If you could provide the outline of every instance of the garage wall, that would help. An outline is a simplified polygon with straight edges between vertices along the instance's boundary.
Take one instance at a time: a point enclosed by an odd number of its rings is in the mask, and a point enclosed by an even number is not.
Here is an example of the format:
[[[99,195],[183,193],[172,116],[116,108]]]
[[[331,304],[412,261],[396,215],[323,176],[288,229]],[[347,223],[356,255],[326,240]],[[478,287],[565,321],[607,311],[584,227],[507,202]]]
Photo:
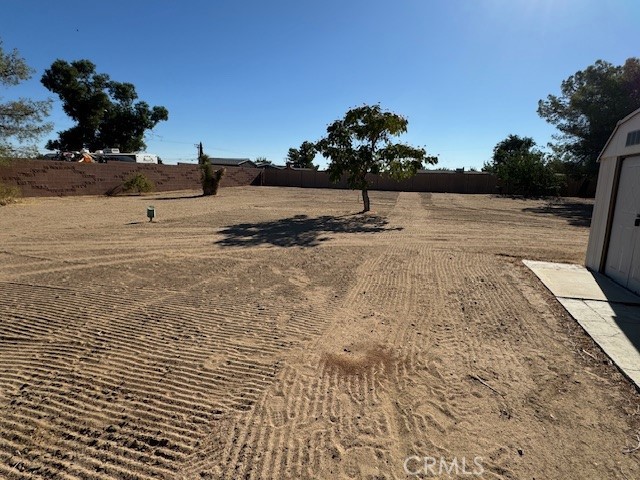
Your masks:
[[[594,208],[592,217],[590,233],[585,264],[590,270],[599,272],[605,252],[605,244],[609,220],[609,216],[613,214],[614,186],[617,168],[619,161],[617,157],[601,159],[597,184]]]

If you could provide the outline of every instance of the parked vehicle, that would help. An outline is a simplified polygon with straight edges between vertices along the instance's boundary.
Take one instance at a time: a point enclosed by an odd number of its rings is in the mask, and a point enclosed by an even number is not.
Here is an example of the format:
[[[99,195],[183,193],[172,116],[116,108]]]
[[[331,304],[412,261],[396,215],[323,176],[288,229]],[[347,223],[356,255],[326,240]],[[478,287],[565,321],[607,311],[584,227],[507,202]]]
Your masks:
[[[40,158],[51,160],[55,160],[79,162],[92,162],[105,163],[115,161],[135,163],[156,164],[163,163],[158,155],[143,152],[129,153],[121,152],[116,148],[106,148],[102,150],[98,150],[92,153],[85,149],[81,151],[69,151],[45,154]]]
[[[143,153],[107,153],[99,154],[100,162],[105,163],[112,161],[116,161],[136,163],[157,164],[159,163],[159,158],[156,154]]]

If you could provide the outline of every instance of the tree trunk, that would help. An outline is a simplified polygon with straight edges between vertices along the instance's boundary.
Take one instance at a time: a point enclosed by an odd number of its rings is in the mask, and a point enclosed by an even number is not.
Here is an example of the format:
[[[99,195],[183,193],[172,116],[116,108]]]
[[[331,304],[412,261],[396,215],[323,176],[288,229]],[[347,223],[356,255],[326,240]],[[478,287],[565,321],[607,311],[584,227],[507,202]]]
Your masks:
[[[362,197],[364,206],[363,213],[370,211],[370,201],[368,193],[368,191],[365,187],[363,190],[362,188]]]

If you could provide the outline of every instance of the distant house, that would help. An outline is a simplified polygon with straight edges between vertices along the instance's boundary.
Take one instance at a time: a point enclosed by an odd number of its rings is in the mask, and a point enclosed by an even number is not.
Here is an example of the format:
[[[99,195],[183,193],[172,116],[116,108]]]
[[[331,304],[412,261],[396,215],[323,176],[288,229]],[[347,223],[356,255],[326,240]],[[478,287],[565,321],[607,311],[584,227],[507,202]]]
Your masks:
[[[418,169],[416,174],[454,174],[475,175],[480,175],[489,176],[494,175],[487,172],[472,170],[465,171],[465,168],[456,168],[455,170],[447,169]]]
[[[289,170],[300,171],[308,171],[313,172],[318,170],[315,168],[299,167],[295,167],[288,165],[285,168]]]
[[[259,168],[271,169],[284,170],[309,171],[317,171],[317,168],[311,168],[295,167],[289,162],[285,165],[278,165],[266,162],[259,162],[261,163],[256,163],[256,167]]]
[[[286,162],[286,164],[285,169],[299,171],[318,171],[318,167],[317,166],[309,167],[297,167],[291,162]]]
[[[282,165],[276,165],[271,163],[263,162],[259,162],[261,163],[256,163],[256,168],[275,169],[282,170],[286,168],[286,166]]]
[[[256,164],[248,158],[211,158],[209,162],[213,165],[232,167],[250,167],[255,168]]]
[[[604,273],[618,283],[640,295],[640,188],[640,109],[639,109],[619,121],[598,158],[600,163],[596,194],[585,265],[593,271]]]

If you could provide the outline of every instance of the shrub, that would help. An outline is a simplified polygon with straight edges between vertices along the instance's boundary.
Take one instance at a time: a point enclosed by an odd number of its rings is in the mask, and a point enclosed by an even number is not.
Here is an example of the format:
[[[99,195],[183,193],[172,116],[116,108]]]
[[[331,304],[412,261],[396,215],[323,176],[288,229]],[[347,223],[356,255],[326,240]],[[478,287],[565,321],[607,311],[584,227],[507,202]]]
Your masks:
[[[126,181],[123,185],[123,191],[129,193],[133,192],[140,193],[145,193],[153,191],[155,187],[153,183],[142,173],[137,173]]]
[[[0,207],[11,203],[15,203],[20,195],[20,190],[16,187],[0,184]]]
[[[202,173],[201,178],[202,187],[204,196],[216,195],[219,187],[220,182],[226,171],[225,167],[215,171],[214,171],[209,161],[206,161],[201,164]]]

